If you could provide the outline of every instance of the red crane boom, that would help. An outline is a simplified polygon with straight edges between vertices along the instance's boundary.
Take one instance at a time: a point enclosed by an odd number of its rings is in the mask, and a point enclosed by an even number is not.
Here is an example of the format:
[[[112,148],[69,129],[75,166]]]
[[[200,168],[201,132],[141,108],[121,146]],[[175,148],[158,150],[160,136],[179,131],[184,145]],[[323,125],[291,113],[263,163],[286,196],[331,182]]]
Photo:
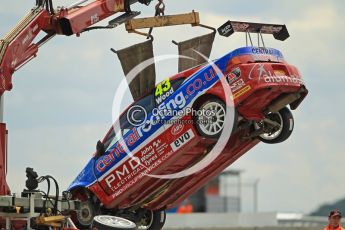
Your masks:
[[[37,55],[39,47],[55,35],[64,35],[69,36],[75,34],[78,36],[84,30],[97,23],[119,12],[126,12],[130,15],[130,5],[138,2],[148,5],[152,0],[96,0],[84,6],[75,5],[69,8],[61,8],[55,13],[51,5],[45,5],[50,0],[45,0],[44,5],[42,0],[38,0],[38,5],[29,12],[4,38],[0,40],[0,95],[12,89],[12,76],[14,72]],[[42,31],[47,35],[35,43],[33,42]]]

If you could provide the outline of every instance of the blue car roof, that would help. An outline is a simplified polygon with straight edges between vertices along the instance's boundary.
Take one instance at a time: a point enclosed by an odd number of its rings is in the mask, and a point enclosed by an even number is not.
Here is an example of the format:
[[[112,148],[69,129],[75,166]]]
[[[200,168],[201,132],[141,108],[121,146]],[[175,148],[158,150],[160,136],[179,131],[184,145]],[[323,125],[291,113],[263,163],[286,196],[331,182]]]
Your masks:
[[[238,56],[247,55],[271,55],[275,57],[280,59],[284,59],[282,52],[281,52],[278,50],[273,48],[257,47],[241,47],[243,48],[239,48],[231,52],[224,56],[226,57],[230,59],[231,59]]]

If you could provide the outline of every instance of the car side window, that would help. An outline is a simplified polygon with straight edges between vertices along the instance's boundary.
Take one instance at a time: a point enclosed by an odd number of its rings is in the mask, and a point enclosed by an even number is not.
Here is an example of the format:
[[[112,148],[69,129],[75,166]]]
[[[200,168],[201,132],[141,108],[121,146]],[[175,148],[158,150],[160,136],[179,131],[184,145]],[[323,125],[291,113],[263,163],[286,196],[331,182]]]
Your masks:
[[[149,95],[145,97],[138,101],[135,105],[140,106],[144,108],[145,108],[145,109],[147,113],[151,113],[152,111],[155,107],[154,96],[153,94],[149,94]],[[138,114],[140,116],[145,114]]]
[[[177,90],[185,80],[185,78],[178,78],[180,79],[172,80],[171,83],[174,90]]]
[[[117,141],[119,141],[119,137],[117,136],[117,132],[119,131],[115,131],[113,127],[112,127],[108,134],[107,135],[104,140],[104,146],[107,152]],[[131,130],[129,129],[121,129],[122,136],[123,136],[129,131]]]
[[[113,125],[104,139],[104,142],[103,143],[106,150],[108,150],[111,146],[117,142],[116,132],[115,131]]]
[[[106,147],[106,151],[110,149],[109,148],[113,146],[118,140],[119,139],[115,136],[117,135],[114,135],[109,144],[107,148]]]
[[[128,117],[130,119],[140,120],[144,118],[146,112],[148,114],[150,114],[152,111],[157,105],[157,103],[155,99],[155,96],[156,88],[153,92],[146,96],[141,99],[135,103],[121,116],[120,121],[120,125],[122,133],[122,135],[124,135],[133,128],[133,122],[128,121]],[[180,78],[178,79],[172,80],[170,81],[171,87],[174,91],[178,89],[181,85],[184,82],[185,78]],[[131,109],[133,109],[134,108],[138,108],[139,110],[136,112],[131,114]],[[140,109],[140,108],[144,108],[145,110],[145,112]]]
[[[121,117],[120,119],[120,123],[122,134],[123,135],[124,135],[134,127],[133,123],[135,123],[131,120],[139,121],[144,119],[146,113],[148,114],[152,112],[152,111],[155,107],[154,95],[153,94],[149,94],[141,99],[137,102],[132,105]]]

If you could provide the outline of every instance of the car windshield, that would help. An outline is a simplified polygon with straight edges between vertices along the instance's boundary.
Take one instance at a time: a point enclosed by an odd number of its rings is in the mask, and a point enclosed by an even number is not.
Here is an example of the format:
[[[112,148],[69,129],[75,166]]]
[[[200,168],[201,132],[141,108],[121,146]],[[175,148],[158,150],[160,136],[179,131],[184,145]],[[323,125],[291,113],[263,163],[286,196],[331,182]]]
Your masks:
[[[118,141],[118,138],[116,137],[117,129],[116,132],[114,127],[113,125],[104,139],[103,143],[106,150],[106,151]]]
[[[124,112],[120,118],[120,120],[110,129],[103,142],[106,149],[107,150],[115,144],[119,139],[119,135],[117,136],[115,135],[119,134],[123,134],[121,135],[123,136],[134,127],[127,119],[127,115],[132,107],[136,106],[140,106],[144,108],[149,113],[152,111],[155,105],[154,101],[154,97],[153,94],[149,94],[149,95],[141,99],[136,103],[135,103],[131,106]],[[139,112],[134,114],[134,118],[138,120],[143,118],[145,114],[144,112]]]
[[[137,121],[140,121],[144,119],[146,113],[148,114],[152,112],[152,111],[155,107],[154,96],[153,94],[149,94],[137,102],[130,106],[126,112],[121,116],[120,121],[120,125],[122,132],[123,135],[129,131],[129,130],[133,129],[135,124],[128,119],[133,119]],[[130,112],[137,108],[139,112],[132,113]]]

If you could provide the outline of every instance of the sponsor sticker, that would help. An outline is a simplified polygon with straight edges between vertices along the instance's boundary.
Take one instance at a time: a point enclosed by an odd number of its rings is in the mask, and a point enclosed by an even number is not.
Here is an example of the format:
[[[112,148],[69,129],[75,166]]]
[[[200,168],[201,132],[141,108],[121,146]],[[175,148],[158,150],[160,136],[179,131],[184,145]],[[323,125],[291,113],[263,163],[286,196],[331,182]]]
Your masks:
[[[283,70],[280,69],[271,71],[271,69],[266,68],[269,66],[262,64],[254,64],[252,68],[250,72],[249,71],[248,79],[252,80],[254,79],[267,83],[281,83],[300,84],[304,84],[302,79],[297,76],[293,75],[290,75]]]
[[[228,37],[232,35],[234,32],[234,30],[232,26],[230,21],[227,22],[218,29],[219,34],[222,36]]]
[[[174,90],[171,85],[170,79],[167,79],[157,85],[155,92],[155,99],[157,104],[160,104],[168,98],[174,93]]]
[[[234,99],[235,99],[241,96],[251,90],[251,86],[249,85],[243,88],[239,91],[234,94]]]
[[[241,71],[239,67],[238,67],[234,69],[226,76],[227,83],[228,82],[230,85],[241,77]]]
[[[274,70],[274,74],[277,76],[286,76],[287,75],[285,71],[283,70]]]
[[[171,134],[175,136],[179,134],[183,131],[184,125],[183,123],[179,124],[176,124],[171,130]]]
[[[190,129],[185,133],[183,134],[172,143],[171,144],[171,149],[172,147],[173,151],[177,151],[178,150],[188,143],[189,141],[195,137],[195,136],[192,130]]]
[[[245,86],[245,83],[243,79],[241,79],[239,80],[231,85],[230,85],[232,92],[236,92],[237,91]]]
[[[273,55],[274,53],[274,49],[272,49],[261,47],[254,47],[253,49],[252,47],[252,52],[255,54],[266,54]]]

